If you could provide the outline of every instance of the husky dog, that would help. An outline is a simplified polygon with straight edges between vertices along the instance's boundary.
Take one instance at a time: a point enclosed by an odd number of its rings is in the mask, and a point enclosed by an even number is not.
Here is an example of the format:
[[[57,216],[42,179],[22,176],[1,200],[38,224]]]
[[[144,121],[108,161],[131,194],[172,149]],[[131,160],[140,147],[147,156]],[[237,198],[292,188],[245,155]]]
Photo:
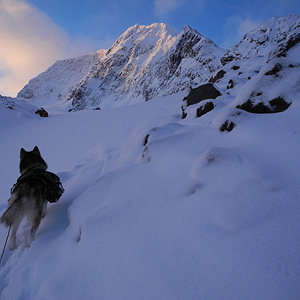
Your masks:
[[[16,236],[18,228],[25,215],[32,224],[29,240],[28,238],[27,242],[28,247],[34,239],[42,217],[44,216],[46,212],[47,202],[56,202],[64,191],[58,177],[54,174],[46,171],[48,167],[41,155],[37,146],[31,151],[27,152],[22,148],[20,152],[20,171],[21,175],[12,189],[7,210],[3,214],[0,221],[11,227],[10,245],[10,249],[16,249]]]

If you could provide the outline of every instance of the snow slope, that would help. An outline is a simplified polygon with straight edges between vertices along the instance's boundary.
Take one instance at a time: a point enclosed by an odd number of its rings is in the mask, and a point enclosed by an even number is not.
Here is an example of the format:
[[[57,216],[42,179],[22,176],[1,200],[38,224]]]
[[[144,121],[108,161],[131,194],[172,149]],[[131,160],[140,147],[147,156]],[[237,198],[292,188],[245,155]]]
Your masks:
[[[232,132],[219,132],[220,125],[227,117],[229,108],[220,106],[202,117],[181,119],[180,107],[184,93],[145,103],[100,111],[82,111],[70,114],[53,114],[48,118],[35,119],[13,114],[14,126],[1,127],[2,147],[1,198],[0,211],[5,211],[10,188],[18,176],[19,148],[24,147],[29,150],[38,145],[51,170],[61,176],[66,192],[58,203],[49,205],[48,214],[43,220],[36,239],[29,248],[25,248],[25,239],[30,229],[28,223],[24,221],[18,236],[18,248],[14,251],[7,250],[0,270],[0,291],[2,300],[23,299],[234,299],[300,299],[300,279],[299,200],[300,162],[298,158],[300,143],[299,101],[286,111],[278,114],[259,115],[243,112]],[[2,247],[6,231],[1,226]],[[145,136],[150,134],[145,146]]]

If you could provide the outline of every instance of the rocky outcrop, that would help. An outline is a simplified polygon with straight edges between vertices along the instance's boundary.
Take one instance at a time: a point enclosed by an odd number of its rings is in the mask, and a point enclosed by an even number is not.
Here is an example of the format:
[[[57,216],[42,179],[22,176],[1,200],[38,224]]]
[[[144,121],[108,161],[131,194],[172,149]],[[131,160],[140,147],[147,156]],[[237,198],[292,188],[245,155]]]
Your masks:
[[[200,86],[196,88],[191,88],[189,94],[183,100],[183,105],[181,106],[182,112],[182,119],[183,119],[187,116],[186,109],[188,106],[197,104],[204,100],[209,99],[215,99],[220,96],[221,96],[221,93],[216,89],[212,83],[208,83]],[[196,113],[197,117],[199,117],[205,114],[210,111],[214,108],[214,104],[212,102],[208,102],[203,105],[202,105],[198,108]]]
[[[276,113],[285,111],[292,104],[287,102],[281,97],[278,97],[274,99],[269,101],[268,100],[268,104],[262,103],[264,102],[253,103],[250,99],[241,105],[238,105],[237,108],[244,110],[251,113],[263,114],[268,113]]]
[[[295,101],[300,94],[300,88],[298,84],[299,81],[300,63],[291,63],[290,61],[283,59],[274,59],[263,67],[257,75],[248,86],[242,87],[236,98],[236,102],[240,102],[236,107],[251,113],[256,113],[261,114],[282,112],[288,109],[293,101]]]

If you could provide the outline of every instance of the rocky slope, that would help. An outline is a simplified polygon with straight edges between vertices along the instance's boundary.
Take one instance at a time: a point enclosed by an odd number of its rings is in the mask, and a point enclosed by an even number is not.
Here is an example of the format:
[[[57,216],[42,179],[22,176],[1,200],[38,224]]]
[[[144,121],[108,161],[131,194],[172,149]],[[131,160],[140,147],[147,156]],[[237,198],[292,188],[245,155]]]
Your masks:
[[[141,102],[169,95],[192,88],[211,82],[224,94],[236,97],[244,85],[251,81],[251,85],[260,84],[262,75],[258,75],[263,67],[269,71],[273,68],[265,65],[277,59],[284,59],[299,62],[300,16],[286,16],[273,18],[246,34],[243,39],[237,45],[226,51],[218,47],[210,40],[188,26],[184,27],[181,33],[177,34],[175,30],[166,24],[153,24],[149,26],[136,25],[128,29],[109,49],[91,53],[81,57],[57,62],[46,71],[30,81],[18,95],[17,99],[41,106],[58,105],[68,110],[99,109]],[[253,86],[254,94],[246,99],[240,96],[235,100],[241,105],[248,100],[261,96],[259,92],[255,94],[257,88]],[[282,62],[285,67],[289,62]],[[255,102],[264,102],[259,99]],[[272,100],[268,98],[267,103]]]
[[[247,59],[255,57],[265,57],[268,61],[277,56],[278,57],[283,55],[283,47],[288,51],[287,43],[293,40],[299,38],[300,32],[300,17],[296,15],[289,15],[282,17],[276,17],[272,18],[255,29],[246,34],[240,42],[235,46],[229,49],[221,60],[223,64],[225,64],[233,60]]]
[[[184,99],[182,107],[183,112],[181,117],[201,117],[205,114],[210,112],[217,107],[224,107],[224,114],[225,118],[220,126],[221,131],[230,131],[234,128],[241,118],[242,111],[262,114],[275,113],[284,111],[290,107],[295,107],[300,97],[300,16],[287,16],[272,19],[245,35],[244,39],[234,47],[228,50],[221,59],[223,66],[216,71],[211,77],[209,81],[219,93],[219,97],[215,97],[215,91],[207,92],[206,85],[202,85],[195,90],[192,90],[188,96]],[[199,92],[202,93],[199,97]],[[192,95],[195,95],[193,100]]]

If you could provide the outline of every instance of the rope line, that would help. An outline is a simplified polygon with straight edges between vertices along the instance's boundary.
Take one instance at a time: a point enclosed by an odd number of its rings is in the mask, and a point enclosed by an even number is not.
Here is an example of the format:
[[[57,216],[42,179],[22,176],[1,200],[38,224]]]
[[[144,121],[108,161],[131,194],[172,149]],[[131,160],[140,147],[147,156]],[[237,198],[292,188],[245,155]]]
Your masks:
[[[4,256],[5,251],[9,236],[11,228],[11,227],[10,225],[8,232],[4,246],[0,260],[0,264],[1,264],[3,256]]]

